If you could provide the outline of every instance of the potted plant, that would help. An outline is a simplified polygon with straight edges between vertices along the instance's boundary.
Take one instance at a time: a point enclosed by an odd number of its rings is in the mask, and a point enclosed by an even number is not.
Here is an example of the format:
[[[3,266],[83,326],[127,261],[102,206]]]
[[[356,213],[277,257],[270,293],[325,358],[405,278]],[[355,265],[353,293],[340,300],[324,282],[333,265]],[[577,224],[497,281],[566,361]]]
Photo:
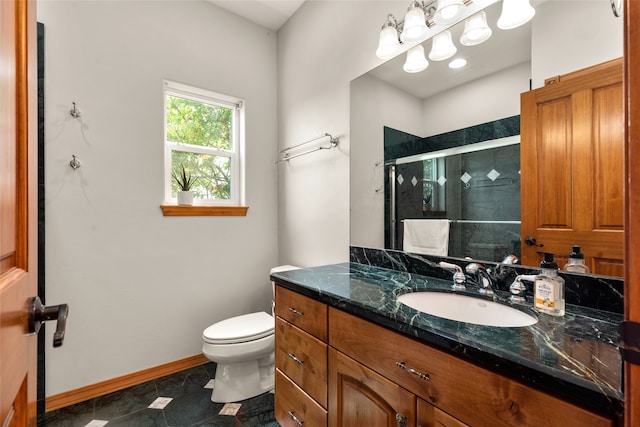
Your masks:
[[[177,193],[177,199],[178,205],[193,205],[193,193],[191,190],[191,188],[197,179],[190,174],[185,171],[184,165],[181,165],[181,172],[177,173],[174,170],[172,173],[172,177],[178,185],[179,190]]]

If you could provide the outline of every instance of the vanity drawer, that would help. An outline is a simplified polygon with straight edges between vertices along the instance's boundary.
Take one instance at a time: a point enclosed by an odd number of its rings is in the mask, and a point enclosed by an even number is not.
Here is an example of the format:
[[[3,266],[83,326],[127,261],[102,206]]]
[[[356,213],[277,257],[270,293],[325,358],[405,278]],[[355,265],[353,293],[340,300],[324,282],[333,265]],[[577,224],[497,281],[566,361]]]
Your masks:
[[[524,426],[537,427],[550,424],[566,427],[613,426],[613,421],[467,362],[403,335],[331,307],[329,315],[329,344],[437,407],[470,426]],[[420,377],[419,372],[428,376]]]
[[[275,374],[275,418],[282,427],[300,427],[300,425],[315,427],[327,426],[327,412],[301,389],[291,381],[277,368]]]
[[[275,305],[275,314],[283,319],[309,333],[322,341],[327,341],[327,305],[287,289],[280,286],[276,286]]]
[[[275,359],[276,367],[286,375],[325,408],[327,407],[327,345],[323,342],[276,316],[276,328]]]

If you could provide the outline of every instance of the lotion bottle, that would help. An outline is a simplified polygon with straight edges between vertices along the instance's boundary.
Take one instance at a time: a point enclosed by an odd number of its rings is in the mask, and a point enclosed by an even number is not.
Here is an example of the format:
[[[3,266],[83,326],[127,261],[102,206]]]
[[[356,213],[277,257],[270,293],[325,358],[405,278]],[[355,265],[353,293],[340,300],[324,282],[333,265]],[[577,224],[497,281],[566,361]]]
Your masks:
[[[589,273],[589,268],[585,265],[584,256],[581,252],[581,248],[577,245],[572,245],[572,252],[568,256],[568,263],[562,268],[566,271],[569,271],[583,273]]]
[[[536,278],[534,282],[534,307],[539,311],[554,316],[563,316],[565,313],[565,284],[564,279],[558,276],[558,265],[554,261],[554,255],[551,253],[544,253],[544,259],[540,264],[541,272]]]

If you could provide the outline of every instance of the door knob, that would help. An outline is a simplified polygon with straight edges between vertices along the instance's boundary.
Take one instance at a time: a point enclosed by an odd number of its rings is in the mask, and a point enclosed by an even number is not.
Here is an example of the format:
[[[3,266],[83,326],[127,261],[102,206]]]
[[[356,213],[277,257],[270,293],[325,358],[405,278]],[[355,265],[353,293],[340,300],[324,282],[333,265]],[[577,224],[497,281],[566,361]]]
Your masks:
[[[544,247],[544,244],[538,244],[534,236],[527,236],[525,239],[525,244],[528,246]]]
[[[56,330],[53,339],[53,347],[59,347],[63,344],[69,308],[67,304],[63,304],[55,306],[51,306],[45,307],[37,295],[30,300],[29,317],[29,332],[32,333],[37,334],[45,321],[53,320],[57,320]]]

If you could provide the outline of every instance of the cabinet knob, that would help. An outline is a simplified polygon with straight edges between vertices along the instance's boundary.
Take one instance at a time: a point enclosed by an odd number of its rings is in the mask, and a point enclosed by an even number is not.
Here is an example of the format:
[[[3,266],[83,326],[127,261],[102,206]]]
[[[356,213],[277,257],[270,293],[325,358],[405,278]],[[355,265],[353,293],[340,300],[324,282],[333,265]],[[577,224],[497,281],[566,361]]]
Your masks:
[[[397,413],[396,414],[396,420],[398,427],[406,427],[406,423],[407,419],[403,414]]]

